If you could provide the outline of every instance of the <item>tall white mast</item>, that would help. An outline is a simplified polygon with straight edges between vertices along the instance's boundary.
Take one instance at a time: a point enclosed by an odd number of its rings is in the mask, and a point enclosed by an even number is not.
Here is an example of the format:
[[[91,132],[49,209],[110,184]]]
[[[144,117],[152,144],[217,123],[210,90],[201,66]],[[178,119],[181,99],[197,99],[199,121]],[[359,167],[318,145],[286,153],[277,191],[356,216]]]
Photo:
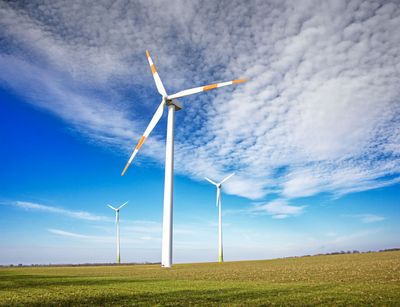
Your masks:
[[[162,263],[161,261],[163,267],[171,267],[172,263],[172,252],[173,230],[173,183],[174,153],[174,127],[175,109],[175,105],[171,104],[168,107],[168,117],[167,126],[166,147],[165,170],[164,195],[164,205],[163,224],[162,247]]]
[[[223,251],[222,232],[222,210],[221,191],[221,186],[219,186],[217,187],[218,191],[217,192],[219,195],[218,199],[219,199],[218,207],[219,213],[219,224],[218,229],[219,227],[218,244],[218,251],[219,255],[218,260],[219,262],[223,262]]]
[[[119,219],[119,210],[116,210],[116,223],[117,239],[117,263],[120,264],[120,236]]]

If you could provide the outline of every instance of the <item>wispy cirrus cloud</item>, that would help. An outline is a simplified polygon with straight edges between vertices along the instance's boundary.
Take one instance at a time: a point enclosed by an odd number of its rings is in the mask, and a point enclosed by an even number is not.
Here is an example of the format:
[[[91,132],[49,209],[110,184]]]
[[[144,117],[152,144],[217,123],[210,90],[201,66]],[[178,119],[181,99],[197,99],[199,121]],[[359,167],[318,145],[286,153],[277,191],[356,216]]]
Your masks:
[[[47,229],[47,231],[53,234],[59,235],[60,236],[76,238],[83,239],[104,239],[101,237],[91,236],[73,232],[70,232],[58,229]]]
[[[363,223],[372,223],[384,221],[386,219],[384,216],[373,214],[359,214],[355,215],[348,215],[348,216],[359,220]]]
[[[121,220],[120,226],[122,237],[122,241],[126,243],[150,245],[148,247],[154,247],[154,242],[161,243],[162,225],[160,222],[148,220]],[[115,227],[105,226],[95,226],[96,232],[103,235],[94,235],[90,234],[51,228],[46,231],[59,236],[73,238],[81,240],[92,241],[99,243],[100,242],[115,242]],[[180,244],[179,242],[188,235],[197,234],[204,232],[204,225],[197,225],[196,231],[192,225],[185,225],[179,224],[174,226],[174,233],[176,236],[176,241]]]
[[[117,3],[111,5],[57,2],[53,5],[46,3],[0,3],[0,84],[11,88],[31,103],[52,111],[92,140],[121,149],[128,155],[133,140],[141,135],[157,104],[151,93],[156,93],[143,52],[149,48],[169,92],[218,80],[228,80],[234,77],[248,77],[250,82],[237,88],[220,90],[186,99],[181,123],[176,128],[176,167],[179,172],[197,180],[204,176],[221,177],[234,169],[239,173],[226,184],[226,192],[254,199],[261,199],[268,194],[276,194],[279,198],[288,200],[328,192],[337,196],[393,184],[400,182],[400,92],[399,85],[400,4],[395,2],[347,1],[316,1],[223,2],[218,8],[211,0],[200,3],[144,1]],[[163,158],[163,128],[153,133],[140,156],[160,163]],[[262,210],[291,212],[290,205],[270,204]]]
[[[40,204],[30,202],[22,201],[16,201],[10,204],[17,207],[28,210],[37,211],[62,215],[77,219],[92,221],[109,221],[109,218],[101,215],[97,215],[84,211],[79,211],[69,210],[57,207]]]

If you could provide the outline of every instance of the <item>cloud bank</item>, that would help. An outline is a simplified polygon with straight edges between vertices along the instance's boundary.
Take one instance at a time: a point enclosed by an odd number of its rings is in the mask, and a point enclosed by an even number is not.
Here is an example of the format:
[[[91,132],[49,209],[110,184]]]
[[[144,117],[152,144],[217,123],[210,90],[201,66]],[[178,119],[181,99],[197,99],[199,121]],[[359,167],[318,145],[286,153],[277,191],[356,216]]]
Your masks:
[[[270,193],[279,199],[277,203],[267,204],[264,209],[271,213],[279,206],[278,217],[294,209],[287,202],[294,198],[311,196],[324,192],[340,195],[394,184],[400,182],[400,30],[400,4],[395,1],[308,1],[232,1],[191,3],[176,1],[87,2],[69,1],[0,3],[0,86],[12,89],[29,103],[53,112],[92,141],[116,148],[127,157],[146,126],[159,101],[143,51],[149,48],[168,93],[195,86],[242,77],[248,78],[250,82],[232,89],[224,89],[184,99],[185,109],[177,114],[176,137],[176,167],[178,172],[199,181],[205,175],[218,179],[234,170],[238,173],[226,185],[225,192],[253,199],[261,199]],[[164,126],[154,131],[140,154],[141,159],[162,164],[164,156]]]

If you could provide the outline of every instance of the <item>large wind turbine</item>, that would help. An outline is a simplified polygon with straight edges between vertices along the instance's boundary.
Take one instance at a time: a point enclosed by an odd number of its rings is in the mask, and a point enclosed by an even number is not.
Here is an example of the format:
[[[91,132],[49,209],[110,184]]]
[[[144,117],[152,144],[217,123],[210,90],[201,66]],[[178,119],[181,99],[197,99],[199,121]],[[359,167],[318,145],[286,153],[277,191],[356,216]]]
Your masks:
[[[208,85],[185,90],[176,93],[172,95],[168,95],[159,76],[155,66],[148,51],[146,51],[147,58],[154,78],[157,89],[162,97],[161,102],[134,150],[125,166],[121,174],[122,177],[146,139],[159,121],[163,114],[164,106],[168,107],[168,115],[166,141],[166,151],[164,193],[163,224],[162,247],[162,259],[161,263],[163,267],[171,267],[172,263],[172,240],[173,198],[173,188],[174,138],[174,119],[175,111],[182,110],[182,105],[176,99],[190,95],[234,84],[245,82],[246,80],[242,79]]]
[[[117,258],[117,263],[120,264],[120,236],[119,219],[119,212],[121,208],[125,206],[128,202],[128,201],[117,208],[112,207],[114,206],[108,205],[106,205],[115,211],[116,215],[116,234]]]
[[[218,234],[219,232],[218,241],[218,252],[219,256],[218,258],[219,262],[223,262],[223,252],[222,231],[222,207],[221,194],[222,184],[235,174],[233,173],[232,173],[221,181],[221,182],[217,183],[210,179],[206,177],[204,178],[212,184],[216,186],[217,190],[216,195],[216,206],[218,207],[219,211],[219,223]]]

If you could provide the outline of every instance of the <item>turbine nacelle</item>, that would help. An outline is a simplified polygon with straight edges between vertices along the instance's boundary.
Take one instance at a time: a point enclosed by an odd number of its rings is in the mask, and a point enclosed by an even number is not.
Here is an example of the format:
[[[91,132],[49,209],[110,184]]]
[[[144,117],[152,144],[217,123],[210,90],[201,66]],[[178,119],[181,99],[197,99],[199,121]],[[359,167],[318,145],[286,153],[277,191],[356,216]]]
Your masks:
[[[167,97],[164,98],[165,103],[167,106],[172,105],[176,106],[175,107],[175,111],[178,111],[182,109],[183,107],[182,103],[179,101],[175,99],[170,99]]]
[[[107,206],[116,212],[119,212],[121,208],[125,206],[128,202],[129,201],[126,202],[117,208],[114,207],[110,205],[107,205]]]
[[[232,173],[226,177],[220,182],[218,183],[206,177],[205,178],[207,181],[216,186],[217,190],[216,204],[217,208],[219,205],[220,207],[221,197],[222,184],[234,175],[236,173]]]
[[[226,177],[221,181],[218,184],[217,182],[210,179],[206,177],[204,178],[212,184],[216,186],[219,190],[220,189],[222,188],[222,184],[235,174],[236,173],[233,173],[231,174]]]

